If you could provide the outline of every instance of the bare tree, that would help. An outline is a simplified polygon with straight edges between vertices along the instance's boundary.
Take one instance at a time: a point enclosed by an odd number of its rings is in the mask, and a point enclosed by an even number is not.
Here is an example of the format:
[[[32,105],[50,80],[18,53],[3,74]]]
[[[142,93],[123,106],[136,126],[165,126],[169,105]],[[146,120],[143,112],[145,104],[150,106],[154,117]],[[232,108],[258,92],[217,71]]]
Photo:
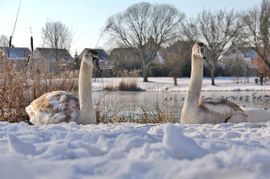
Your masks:
[[[177,77],[183,76],[184,70],[188,70],[187,69],[190,64],[191,58],[191,50],[193,43],[194,42],[188,41],[181,41],[179,40],[170,46],[166,48],[165,54],[166,62],[165,64],[170,71],[170,76],[172,76],[174,80],[174,85],[177,86]]]
[[[0,41],[0,46],[7,47],[8,47],[9,43],[8,38],[6,36],[2,35],[1,34]]]
[[[42,28],[41,37],[43,41],[43,45],[51,48],[60,49],[65,49],[70,50],[71,45],[72,41],[73,35],[67,26],[63,24],[64,23],[57,21],[59,22],[47,22],[45,26],[45,27]]]
[[[112,38],[119,46],[129,48],[135,49],[136,53],[140,56],[142,67],[144,82],[148,82],[148,71],[149,67],[156,55],[161,46],[173,40],[177,37],[177,28],[180,24],[184,17],[184,14],[179,12],[175,7],[165,4],[157,4],[153,5],[148,3],[139,3],[131,6],[126,10],[122,13],[117,14],[112,16],[108,19],[105,32],[111,35]]]
[[[201,41],[207,44],[208,48],[208,53],[207,57],[206,62],[210,68],[211,72],[211,79],[212,85],[215,85],[215,75],[218,61],[221,57],[224,52],[235,40],[241,27],[241,24],[237,14],[233,10],[229,11],[221,10],[212,12],[211,10],[205,10],[199,13],[195,19],[191,19],[182,24],[181,31],[184,36],[190,40],[195,41]]]
[[[244,46],[248,47],[256,51],[258,56],[257,55],[256,63],[258,68],[257,68],[259,72],[262,75],[266,76],[270,76],[270,38],[269,40],[270,34],[270,1],[268,0],[263,0],[261,4],[261,7],[255,7],[245,12],[243,16],[242,15],[242,20],[244,24],[243,32],[242,32],[240,37],[241,37],[239,42]]]

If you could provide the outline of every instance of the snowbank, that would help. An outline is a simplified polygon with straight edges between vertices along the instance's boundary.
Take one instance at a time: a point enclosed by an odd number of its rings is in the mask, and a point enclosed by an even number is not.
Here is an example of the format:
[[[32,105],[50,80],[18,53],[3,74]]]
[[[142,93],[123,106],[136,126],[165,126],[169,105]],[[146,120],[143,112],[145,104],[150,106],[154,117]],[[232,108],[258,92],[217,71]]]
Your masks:
[[[109,124],[89,125],[81,126],[74,123],[43,126],[30,126],[24,123],[17,123],[11,124],[4,122],[0,122],[0,149],[1,153],[0,160],[0,178],[18,178],[22,179],[41,178],[133,178],[210,178],[270,178],[270,122],[260,123],[250,123],[232,124],[228,123],[215,125],[187,125],[177,124],[143,125],[126,123],[118,124]]]

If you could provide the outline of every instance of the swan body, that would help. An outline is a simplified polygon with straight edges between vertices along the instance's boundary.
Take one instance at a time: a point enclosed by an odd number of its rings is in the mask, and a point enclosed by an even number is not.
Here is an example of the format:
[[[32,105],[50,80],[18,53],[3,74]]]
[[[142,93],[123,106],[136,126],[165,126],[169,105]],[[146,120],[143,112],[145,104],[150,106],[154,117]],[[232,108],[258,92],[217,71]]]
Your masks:
[[[62,122],[69,122],[74,121],[79,124],[96,124],[96,115],[93,104],[92,99],[92,77],[93,67],[96,66],[97,70],[101,71],[99,67],[97,53],[93,50],[87,50],[82,59],[80,68],[79,77],[79,98],[71,93],[64,91],[55,91],[43,94],[43,95],[33,101],[32,101],[30,105],[26,107],[26,112],[28,113],[31,123],[38,125],[45,124],[54,124]]]
[[[181,123],[195,124],[208,123],[213,123],[234,122],[232,123],[247,122],[247,116],[241,108],[236,104],[232,102],[222,98],[200,98],[200,94],[202,85],[203,73],[203,62],[205,58],[204,54],[205,48],[204,44],[200,42],[195,43],[192,49],[192,61],[191,76],[188,90],[182,110],[181,115]]]
[[[65,91],[55,91],[47,93],[46,93],[41,96],[35,100],[28,106],[26,107],[26,111],[28,114],[30,118],[30,122],[37,125],[50,124],[54,124],[63,122],[67,122],[76,121],[79,115],[79,98],[74,95]]]

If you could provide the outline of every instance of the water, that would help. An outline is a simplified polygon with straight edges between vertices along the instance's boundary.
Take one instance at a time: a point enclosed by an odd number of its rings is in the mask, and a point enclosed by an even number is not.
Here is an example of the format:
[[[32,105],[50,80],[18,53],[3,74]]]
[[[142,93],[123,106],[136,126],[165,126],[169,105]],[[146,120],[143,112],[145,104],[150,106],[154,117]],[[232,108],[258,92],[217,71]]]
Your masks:
[[[173,121],[179,119],[183,103],[185,98],[186,92],[118,92],[94,92],[94,96],[95,104],[99,104],[100,108],[102,114],[106,114],[109,119],[113,116],[122,117],[126,121],[130,121],[141,118],[147,113],[151,116],[154,116],[160,113],[169,114]],[[270,96],[269,92],[265,91],[253,92],[255,91],[235,91],[231,92],[210,91],[212,92],[206,91],[208,92],[202,92],[200,96],[209,97],[221,97],[229,100],[234,102],[240,106],[248,107],[265,108],[270,108]]]

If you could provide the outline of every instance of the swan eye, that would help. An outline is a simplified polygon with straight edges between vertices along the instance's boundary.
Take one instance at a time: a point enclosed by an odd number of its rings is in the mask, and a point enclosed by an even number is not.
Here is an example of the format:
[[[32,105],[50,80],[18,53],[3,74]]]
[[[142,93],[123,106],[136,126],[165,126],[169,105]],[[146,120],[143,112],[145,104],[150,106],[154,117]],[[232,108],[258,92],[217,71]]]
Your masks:
[[[201,53],[204,53],[204,48],[201,48]]]
[[[198,53],[204,53],[204,48],[199,46],[197,47]]]
[[[94,58],[92,58],[92,62],[95,63],[99,62],[98,61],[98,59]]]

